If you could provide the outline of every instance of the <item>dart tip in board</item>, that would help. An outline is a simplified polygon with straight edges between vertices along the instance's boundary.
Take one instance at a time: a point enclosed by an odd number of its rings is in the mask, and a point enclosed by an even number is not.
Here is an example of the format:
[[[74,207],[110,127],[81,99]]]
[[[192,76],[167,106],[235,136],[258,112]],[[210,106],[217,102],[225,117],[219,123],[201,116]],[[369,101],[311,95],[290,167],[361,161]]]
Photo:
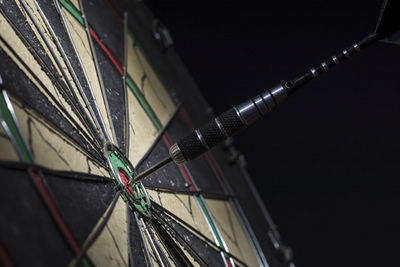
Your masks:
[[[135,174],[133,166],[123,153],[115,146],[109,142],[104,145],[104,155],[106,158],[112,175],[114,179],[116,185],[121,191],[121,196],[128,204],[130,208],[138,212],[141,216],[148,220],[151,217],[150,212],[150,201],[146,190],[142,184],[137,182],[131,183]]]

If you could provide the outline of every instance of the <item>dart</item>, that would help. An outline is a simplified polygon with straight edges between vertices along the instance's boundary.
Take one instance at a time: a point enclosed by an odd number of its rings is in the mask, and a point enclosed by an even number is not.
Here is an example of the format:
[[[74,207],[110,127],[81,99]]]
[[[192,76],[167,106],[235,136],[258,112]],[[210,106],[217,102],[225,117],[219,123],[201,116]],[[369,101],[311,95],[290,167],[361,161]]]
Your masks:
[[[170,147],[169,156],[131,179],[130,184],[134,184],[144,179],[150,174],[171,162],[178,164],[182,164],[201,155],[226,139],[238,133],[248,127],[277,106],[283,102],[300,88],[312,80],[317,77],[357,54],[362,50],[379,41],[383,41],[400,45],[400,3],[395,0],[388,0],[383,2],[375,31],[361,40],[354,43],[340,52],[317,65],[294,79],[283,82],[236,106],[216,117],[206,124],[181,139]]]

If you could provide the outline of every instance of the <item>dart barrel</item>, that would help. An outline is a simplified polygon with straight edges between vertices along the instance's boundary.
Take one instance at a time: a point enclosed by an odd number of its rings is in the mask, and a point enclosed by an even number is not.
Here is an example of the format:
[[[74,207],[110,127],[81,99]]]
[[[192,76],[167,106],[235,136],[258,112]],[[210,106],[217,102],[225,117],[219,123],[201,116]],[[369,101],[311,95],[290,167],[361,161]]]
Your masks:
[[[283,86],[279,84],[279,85],[267,90],[260,94],[227,111],[216,117],[201,127],[195,130],[187,136],[181,139],[171,147],[170,154],[175,163],[182,164],[187,161],[195,158],[213,147],[224,140],[234,135],[247,127],[281,103],[287,98],[287,94]]]

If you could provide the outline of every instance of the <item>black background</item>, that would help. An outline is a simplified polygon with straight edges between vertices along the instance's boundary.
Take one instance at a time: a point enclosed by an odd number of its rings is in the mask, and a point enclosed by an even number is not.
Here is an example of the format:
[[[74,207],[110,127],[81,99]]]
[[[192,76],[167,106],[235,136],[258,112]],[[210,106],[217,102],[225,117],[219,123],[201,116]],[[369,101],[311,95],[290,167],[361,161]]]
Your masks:
[[[400,222],[399,210],[400,198],[400,61],[400,46],[378,43],[354,58],[315,80],[261,121],[234,139],[236,146],[247,158],[249,171],[285,241],[294,249],[296,266],[399,266]],[[149,0],[145,2],[169,29],[175,42],[175,47],[192,74],[216,114],[220,113],[267,88],[280,82],[294,77],[373,31],[382,1],[265,1],[251,2],[212,1],[163,1]]]

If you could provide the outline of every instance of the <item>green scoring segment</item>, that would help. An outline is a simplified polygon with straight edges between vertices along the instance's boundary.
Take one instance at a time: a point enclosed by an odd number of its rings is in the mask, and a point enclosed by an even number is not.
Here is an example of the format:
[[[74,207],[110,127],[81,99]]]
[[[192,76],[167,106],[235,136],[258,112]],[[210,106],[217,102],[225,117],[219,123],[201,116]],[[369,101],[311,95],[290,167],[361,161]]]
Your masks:
[[[134,169],[132,165],[129,161],[119,149],[110,143],[105,144],[104,154],[112,171],[112,175],[115,179],[114,178],[114,183],[121,188],[122,192],[121,197],[127,202],[130,209],[136,211],[145,219],[150,219],[151,215],[150,208],[151,203],[149,198],[147,192],[141,182],[136,183],[131,186],[127,184],[135,175]]]

